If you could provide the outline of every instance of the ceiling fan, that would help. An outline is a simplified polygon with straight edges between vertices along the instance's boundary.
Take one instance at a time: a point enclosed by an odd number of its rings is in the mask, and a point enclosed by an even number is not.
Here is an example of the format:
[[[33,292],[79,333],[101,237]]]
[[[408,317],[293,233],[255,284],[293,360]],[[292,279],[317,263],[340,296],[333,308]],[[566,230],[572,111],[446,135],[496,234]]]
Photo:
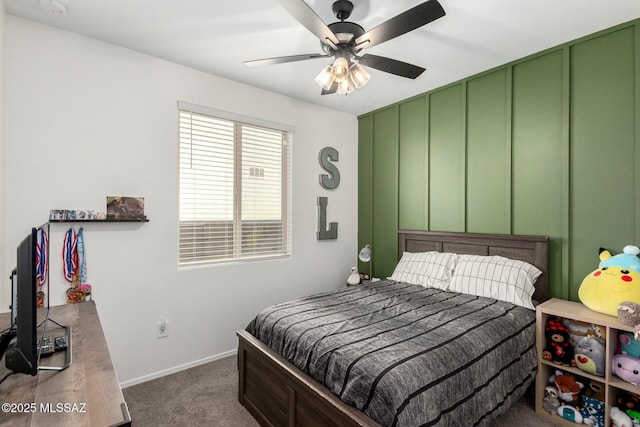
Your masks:
[[[316,78],[316,82],[322,87],[322,95],[335,93],[346,94],[365,85],[370,77],[362,65],[403,77],[414,79],[424,72],[424,68],[393,59],[370,54],[359,55],[361,51],[387,41],[416,29],[445,15],[445,11],[437,0],[429,0],[402,13],[365,32],[362,26],[356,23],[347,21],[353,9],[353,4],[347,0],[338,0],[333,3],[332,10],[338,21],[327,25],[319,17],[303,0],[277,0],[277,2],[305,27],[320,39],[323,54],[304,54],[247,61],[243,63],[248,66],[257,66],[292,62],[320,58],[335,57],[333,64],[326,66]]]

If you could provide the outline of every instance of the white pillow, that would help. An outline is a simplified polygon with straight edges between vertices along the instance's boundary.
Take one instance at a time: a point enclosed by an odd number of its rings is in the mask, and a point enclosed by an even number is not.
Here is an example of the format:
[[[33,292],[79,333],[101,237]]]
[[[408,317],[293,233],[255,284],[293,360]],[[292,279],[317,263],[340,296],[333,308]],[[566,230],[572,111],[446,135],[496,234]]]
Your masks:
[[[404,252],[402,257],[398,263],[390,279],[398,281],[421,285],[425,287],[433,287],[446,290],[449,284],[456,259],[455,254],[433,251],[429,252],[411,253]]]
[[[531,299],[535,290],[534,283],[542,273],[538,268],[526,262],[497,256],[459,255],[448,290],[463,293],[492,298],[508,302],[531,309],[535,309]]]

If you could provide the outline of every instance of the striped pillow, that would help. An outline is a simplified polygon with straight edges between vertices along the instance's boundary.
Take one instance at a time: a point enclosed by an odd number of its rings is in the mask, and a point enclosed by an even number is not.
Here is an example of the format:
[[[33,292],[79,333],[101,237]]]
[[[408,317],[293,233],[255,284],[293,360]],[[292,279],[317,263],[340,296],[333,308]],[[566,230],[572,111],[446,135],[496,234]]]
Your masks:
[[[404,252],[393,273],[389,278],[393,280],[446,290],[449,285],[456,258],[454,254],[434,251],[430,252],[410,253]]]
[[[531,299],[535,290],[534,283],[542,273],[538,268],[526,262],[497,256],[459,255],[449,288],[450,291],[492,298],[508,302],[531,309],[535,309]]]

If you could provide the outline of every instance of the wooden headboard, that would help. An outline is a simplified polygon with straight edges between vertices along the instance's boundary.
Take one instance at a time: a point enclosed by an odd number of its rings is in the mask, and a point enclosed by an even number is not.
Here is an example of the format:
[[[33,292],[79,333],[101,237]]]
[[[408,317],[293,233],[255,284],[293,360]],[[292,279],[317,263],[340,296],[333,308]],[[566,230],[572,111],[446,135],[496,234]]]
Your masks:
[[[543,302],[549,299],[548,264],[548,236],[532,236],[474,233],[426,231],[399,230],[399,257],[404,252],[423,252],[430,251],[449,252],[462,254],[485,255],[498,255],[513,259],[525,261],[534,265],[543,272],[536,282],[536,290],[533,299],[539,302]]]

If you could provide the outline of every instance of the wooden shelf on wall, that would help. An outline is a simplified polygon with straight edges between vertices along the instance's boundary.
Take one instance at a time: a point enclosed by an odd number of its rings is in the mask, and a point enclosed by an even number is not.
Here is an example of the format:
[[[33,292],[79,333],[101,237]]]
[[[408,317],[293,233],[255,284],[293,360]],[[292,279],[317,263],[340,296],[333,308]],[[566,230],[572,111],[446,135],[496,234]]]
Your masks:
[[[149,222],[149,220],[146,216],[142,218],[130,219],[69,219],[59,220],[51,219],[47,221],[50,223],[80,223],[78,222],[87,223],[120,223],[143,222]]]

